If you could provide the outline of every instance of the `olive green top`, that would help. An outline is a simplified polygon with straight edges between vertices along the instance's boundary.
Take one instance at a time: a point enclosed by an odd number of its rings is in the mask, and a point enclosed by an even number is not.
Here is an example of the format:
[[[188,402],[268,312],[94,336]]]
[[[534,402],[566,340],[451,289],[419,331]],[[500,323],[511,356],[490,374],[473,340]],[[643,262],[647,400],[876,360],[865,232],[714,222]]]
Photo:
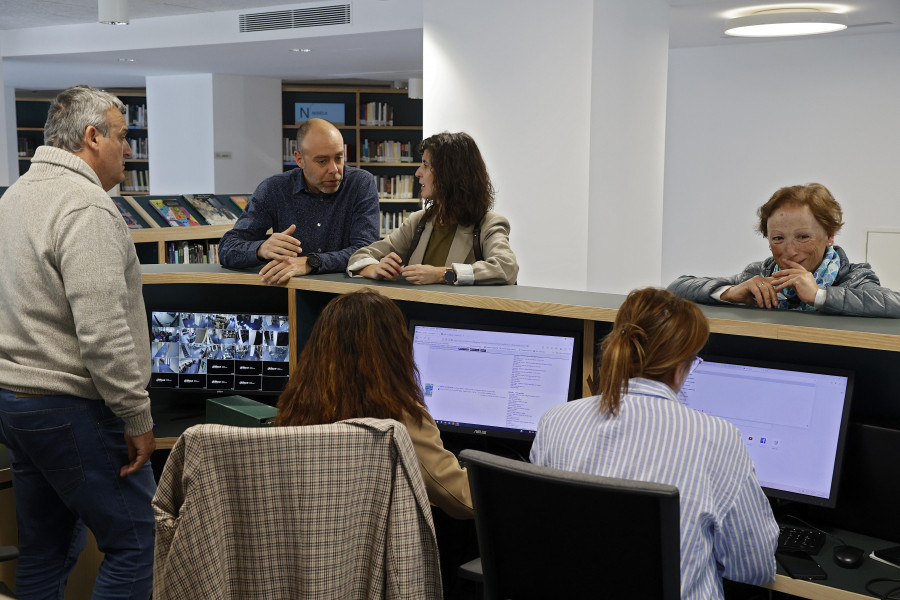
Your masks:
[[[427,265],[443,267],[446,263],[450,248],[456,233],[457,226],[456,224],[445,226],[434,223],[433,231],[428,241],[423,258],[422,263]]]

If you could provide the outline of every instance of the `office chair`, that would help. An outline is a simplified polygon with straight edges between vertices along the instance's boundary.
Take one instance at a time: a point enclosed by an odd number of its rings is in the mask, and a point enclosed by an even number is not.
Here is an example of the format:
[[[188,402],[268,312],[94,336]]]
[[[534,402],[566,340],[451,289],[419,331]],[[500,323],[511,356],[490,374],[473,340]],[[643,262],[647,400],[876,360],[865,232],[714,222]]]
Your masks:
[[[239,599],[244,600],[279,598],[303,599],[440,598],[442,593],[437,546],[430,509],[415,452],[405,427],[393,420],[355,419],[328,425],[297,427],[245,428],[208,424],[191,427],[178,439],[165,466],[153,503],[156,521],[154,600],[193,598]]]
[[[666,600],[680,598],[680,560],[679,493],[673,486],[603,477],[557,470],[467,449],[460,452],[460,460],[466,464],[473,498],[485,599],[574,598],[652,598]],[[468,563],[464,568],[472,577],[480,565]]]

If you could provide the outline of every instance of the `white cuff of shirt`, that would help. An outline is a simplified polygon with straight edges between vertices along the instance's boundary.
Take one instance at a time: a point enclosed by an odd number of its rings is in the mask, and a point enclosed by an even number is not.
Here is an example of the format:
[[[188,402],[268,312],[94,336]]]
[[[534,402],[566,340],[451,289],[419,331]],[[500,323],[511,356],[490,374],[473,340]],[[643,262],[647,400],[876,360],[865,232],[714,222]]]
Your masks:
[[[452,266],[457,276],[456,285],[474,285],[475,281],[474,272],[474,268],[472,265],[463,263],[453,263]]]
[[[711,298],[717,301],[725,303],[734,304],[734,303],[726,301],[721,299],[722,294],[733,286],[727,285],[719,287],[710,294]]]
[[[817,310],[821,310],[825,303],[826,299],[826,290],[821,288],[817,290],[815,299],[814,300],[814,308]]]
[[[365,257],[356,261],[352,264],[348,265],[346,272],[348,276],[353,277],[361,277],[363,276],[354,272],[359,271],[367,266],[374,264],[378,264],[380,262],[372,257]]]

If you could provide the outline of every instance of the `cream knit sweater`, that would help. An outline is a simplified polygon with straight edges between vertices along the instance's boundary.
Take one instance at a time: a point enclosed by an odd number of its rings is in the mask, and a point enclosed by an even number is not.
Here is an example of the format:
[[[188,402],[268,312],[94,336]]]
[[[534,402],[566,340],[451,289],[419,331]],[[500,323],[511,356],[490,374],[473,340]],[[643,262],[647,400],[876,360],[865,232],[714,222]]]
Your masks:
[[[28,172],[17,180],[0,199],[0,388],[31,394],[68,394],[84,398],[101,400],[125,422],[125,434],[136,436],[153,429],[147,386],[150,374],[150,344],[139,263],[127,227],[90,166],[73,153],[43,145],[37,149]]]

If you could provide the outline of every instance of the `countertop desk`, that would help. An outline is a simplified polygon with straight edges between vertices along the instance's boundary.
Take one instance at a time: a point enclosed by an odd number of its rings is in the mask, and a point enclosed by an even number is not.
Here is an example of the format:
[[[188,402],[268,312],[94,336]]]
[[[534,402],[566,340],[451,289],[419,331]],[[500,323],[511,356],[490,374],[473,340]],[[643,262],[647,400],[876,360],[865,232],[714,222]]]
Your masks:
[[[710,353],[825,365],[853,369],[857,374],[853,414],[897,419],[900,413],[900,320],[845,317],[786,311],[770,311],[728,306],[700,306],[711,323]],[[348,277],[341,273],[293,278],[281,291],[292,328],[290,360],[294,363],[300,346],[308,336],[310,323],[331,297],[368,286],[401,303],[401,307],[446,320],[448,315],[487,311],[488,318],[509,319],[525,325],[542,318],[565,319],[569,326],[583,329],[583,378],[593,370],[595,342],[607,331],[625,297],[621,295],[521,286],[481,286],[461,287],[441,285],[415,286],[402,282],[379,282]],[[864,590],[865,581],[878,577],[900,577],[900,569],[866,559],[861,569],[850,570],[837,567],[831,560],[832,537],[817,558],[830,577],[824,582],[795,581],[781,571],[770,588],[802,597],[830,600],[871,598]],[[228,286],[228,293],[247,295],[252,303],[253,289],[267,289],[256,272],[228,270],[216,265],[142,265],[145,296],[160,286],[200,286],[198,293],[211,298],[221,295],[219,286]],[[165,407],[158,439],[159,448],[170,448],[180,431],[203,418],[189,412],[179,413],[177,407]],[[840,532],[845,541],[861,546],[868,552],[892,543],[847,532]]]

